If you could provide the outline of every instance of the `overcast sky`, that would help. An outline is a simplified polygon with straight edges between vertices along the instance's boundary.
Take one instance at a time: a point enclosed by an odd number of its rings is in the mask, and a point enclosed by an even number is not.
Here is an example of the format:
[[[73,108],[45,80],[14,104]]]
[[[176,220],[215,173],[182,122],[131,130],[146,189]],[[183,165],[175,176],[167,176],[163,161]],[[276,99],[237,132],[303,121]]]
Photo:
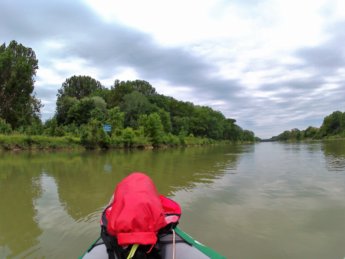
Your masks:
[[[43,101],[42,120],[54,115],[57,90],[68,77],[75,75],[88,75],[98,80],[106,87],[110,87],[115,80],[146,80],[161,94],[200,105],[206,105],[222,112],[226,117],[236,119],[238,125],[245,129],[252,130],[258,137],[267,138],[293,128],[305,129],[309,126],[321,126],[324,117],[337,110],[345,111],[345,1],[319,0],[232,0],[176,0],[172,1],[152,0],[139,1],[82,0],[0,0],[0,43],[9,43],[12,39],[34,49],[39,61],[35,87],[36,96]]]

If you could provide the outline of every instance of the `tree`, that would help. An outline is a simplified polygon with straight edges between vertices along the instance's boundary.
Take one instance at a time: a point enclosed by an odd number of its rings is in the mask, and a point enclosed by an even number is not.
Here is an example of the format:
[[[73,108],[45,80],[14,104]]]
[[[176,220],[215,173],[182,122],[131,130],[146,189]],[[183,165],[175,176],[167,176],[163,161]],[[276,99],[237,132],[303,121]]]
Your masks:
[[[91,119],[89,123],[84,125],[81,136],[81,142],[85,147],[89,149],[93,149],[99,146],[99,147],[104,149],[109,148],[109,144],[110,140],[109,136],[104,132],[102,125],[102,123],[95,119]]]
[[[196,136],[200,136],[207,137],[214,139],[219,139],[223,138],[223,134],[225,118],[224,115],[219,112],[215,111],[209,107],[201,106],[195,106],[193,115],[192,120],[192,125],[190,129],[191,133]]]
[[[336,111],[331,114],[325,117],[322,125],[320,129],[321,134],[322,136],[331,135],[337,134],[345,130],[345,114],[339,111]]]
[[[86,97],[78,101],[68,110],[67,117],[67,123],[69,124],[74,123],[79,126],[83,124],[84,124],[88,123],[91,118],[91,113],[95,108],[95,103],[93,99],[91,98]]]
[[[58,97],[56,104],[56,111],[55,115],[58,125],[63,125],[68,123],[68,114],[69,110],[79,102],[77,98],[68,96],[64,96],[59,98]]]
[[[165,132],[168,133],[172,131],[172,127],[170,115],[168,112],[163,110],[164,109],[159,109],[158,112],[159,115]]]
[[[125,127],[128,127],[137,128],[138,124],[139,115],[142,114],[146,114],[150,112],[152,106],[151,105],[146,97],[141,93],[137,91],[133,91],[133,92],[124,96],[123,99],[124,100],[121,106],[120,105],[121,111],[125,112]]]
[[[183,135],[187,135],[189,133],[190,123],[190,118],[188,117],[187,117],[176,116],[172,117],[172,130],[173,134],[179,135],[182,133]]]
[[[63,131],[62,127],[58,126],[57,120],[56,117],[51,118],[44,122],[44,130],[45,134],[49,135],[50,136],[63,136],[65,132]]]
[[[248,130],[243,130],[242,135],[242,141],[249,141],[254,142],[255,140],[255,136],[253,132]]]
[[[6,122],[6,121],[0,118],[0,134],[9,134],[13,131],[12,130],[11,126],[7,123]]]
[[[140,125],[144,127],[144,130],[145,136],[149,137],[149,139],[153,145],[157,145],[161,143],[164,135],[163,125],[162,124],[161,119],[158,113],[153,113],[149,115],[142,115],[140,118]]]
[[[310,126],[304,131],[304,138],[310,139],[318,137],[317,136],[318,132],[318,128]]]
[[[133,129],[129,127],[128,127],[123,130],[123,140],[124,146],[128,148],[129,148],[130,146],[131,148],[134,143],[135,133]]]
[[[117,134],[117,132],[121,132],[121,131],[124,127],[124,113],[120,111],[119,107],[114,107],[108,111],[108,118],[107,122],[112,126],[112,132],[116,132],[114,133]]]
[[[107,100],[108,107],[111,108],[117,106],[121,106],[125,102],[124,98],[125,96],[130,94],[133,92],[138,92],[146,97],[150,97],[156,95],[156,90],[147,82],[143,80],[127,81],[123,81],[115,80],[114,85],[111,87],[110,92],[106,100]]]
[[[31,49],[19,44],[15,41],[11,41],[9,45],[4,44],[0,46],[0,116],[15,129],[21,126],[29,125],[33,119],[39,118],[41,105],[40,100],[33,95],[36,71],[38,68],[38,61],[36,58],[35,52]]]
[[[104,88],[99,81],[96,80],[89,76],[73,76],[69,78],[62,84],[62,86],[58,91],[58,95],[57,93],[58,99],[59,99],[65,96],[76,97],[74,98],[81,99],[85,97],[89,97],[94,94],[99,92]]]
[[[236,131],[236,123],[235,125],[236,120],[232,119],[225,119],[224,123],[223,138],[223,139],[230,140],[235,140],[237,132]]]
[[[96,96],[91,97],[91,99],[92,100],[93,100],[95,108],[94,106],[94,108],[91,112],[90,114],[91,118],[96,119],[102,122],[103,124],[107,119],[108,115],[108,111],[106,107],[106,103],[104,99],[102,97]]]

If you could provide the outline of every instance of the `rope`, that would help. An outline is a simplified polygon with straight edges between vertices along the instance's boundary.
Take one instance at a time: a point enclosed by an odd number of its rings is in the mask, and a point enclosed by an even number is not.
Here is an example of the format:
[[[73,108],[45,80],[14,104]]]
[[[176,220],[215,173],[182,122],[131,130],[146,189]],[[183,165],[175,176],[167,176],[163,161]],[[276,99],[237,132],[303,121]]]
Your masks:
[[[173,257],[171,258],[175,259],[176,255],[175,256],[176,248],[176,240],[175,231],[176,230],[172,229],[173,235]]]
[[[133,244],[129,253],[127,257],[127,259],[132,259],[139,245],[140,244]]]

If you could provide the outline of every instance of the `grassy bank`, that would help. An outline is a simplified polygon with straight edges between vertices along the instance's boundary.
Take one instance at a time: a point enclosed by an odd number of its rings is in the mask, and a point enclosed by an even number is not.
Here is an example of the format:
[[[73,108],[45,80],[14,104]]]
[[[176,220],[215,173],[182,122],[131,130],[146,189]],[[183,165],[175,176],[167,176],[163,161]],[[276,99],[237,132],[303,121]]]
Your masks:
[[[62,137],[40,136],[34,136],[28,135],[16,134],[14,135],[0,135],[0,148],[4,150],[19,150],[42,149],[60,149],[73,148],[77,148],[81,147],[81,143],[79,138],[73,137]]]
[[[56,137],[40,135],[26,135],[20,134],[4,135],[0,134],[0,149],[5,150],[47,150],[70,149],[75,149],[79,148],[86,149],[106,149],[139,148],[145,149],[165,147],[183,146],[206,145],[213,144],[222,142],[210,139],[191,136],[180,137],[172,136],[168,136],[159,143],[153,143],[149,139],[142,136],[135,136],[130,138],[123,136],[121,136],[98,139],[91,141],[86,141],[82,138],[66,136],[60,137]]]

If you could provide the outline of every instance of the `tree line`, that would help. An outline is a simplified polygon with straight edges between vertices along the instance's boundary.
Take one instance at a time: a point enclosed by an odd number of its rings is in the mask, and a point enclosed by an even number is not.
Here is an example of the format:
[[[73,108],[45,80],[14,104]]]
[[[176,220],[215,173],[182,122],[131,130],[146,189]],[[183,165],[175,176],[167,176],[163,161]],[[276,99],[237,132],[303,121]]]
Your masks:
[[[271,138],[272,141],[289,141],[310,140],[315,139],[334,138],[345,137],[345,112],[336,111],[331,114],[325,117],[322,124],[320,128],[310,126],[304,130],[294,129],[287,131],[285,131],[277,136]]]
[[[143,80],[125,81],[116,80],[110,88],[103,86],[98,80],[86,75],[75,75],[65,80],[57,92],[56,109],[54,116],[43,123],[40,118],[41,101],[34,95],[34,85],[38,62],[34,51],[12,40],[9,45],[4,44],[0,46],[0,134],[10,134],[43,135],[55,137],[67,136],[80,138],[81,143],[87,147],[95,147],[126,146],[126,147],[151,145],[156,146],[164,144],[180,145],[192,140],[196,142],[220,140],[239,141],[254,141],[255,137],[252,131],[242,129],[234,119],[226,118],[221,112],[213,110],[209,107],[196,105],[190,102],[179,101],[171,97],[157,93],[154,87],[148,82]],[[103,128],[105,124],[111,127],[111,132],[105,132]]]

